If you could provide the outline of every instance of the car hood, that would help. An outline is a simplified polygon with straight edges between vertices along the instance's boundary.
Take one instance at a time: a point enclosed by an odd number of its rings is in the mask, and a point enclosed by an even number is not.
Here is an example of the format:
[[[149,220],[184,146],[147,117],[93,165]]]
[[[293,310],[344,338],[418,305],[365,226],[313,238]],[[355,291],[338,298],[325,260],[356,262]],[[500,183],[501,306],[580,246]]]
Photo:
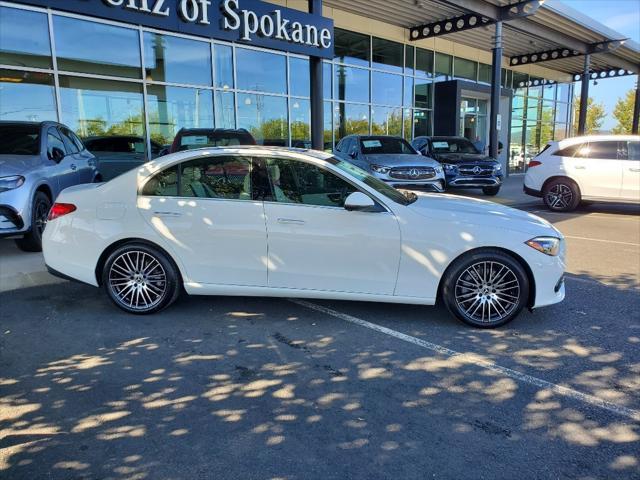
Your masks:
[[[439,161],[445,163],[451,163],[451,164],[472,162],[493,163],[496,161],[487,156],[482,154],[471,154],[449,153],[440,153],[438,154],[434,154],[434,158]]]
[[[37,155],[32,156],[30,155],[12,155],[4,154],[0,156],[0,177],[18,175],[24,175],[37,168],[41,165],[40,157]]]
[[[439,163],[428,157],[418,154],[369,154],[364,156],[369,163],[379,165],[391,167],[414,166],[422,166],[437,167]]]
[[[498,228],[522,232],[534,236],[548,235],[562,238],[562,234],[547,221],[537,216],[524,211],[502,205],[494,202],[445,194],[435,194],[416,192],[417,200],[408,206],[412,211],[427,218],[473,224],[488,228]]]

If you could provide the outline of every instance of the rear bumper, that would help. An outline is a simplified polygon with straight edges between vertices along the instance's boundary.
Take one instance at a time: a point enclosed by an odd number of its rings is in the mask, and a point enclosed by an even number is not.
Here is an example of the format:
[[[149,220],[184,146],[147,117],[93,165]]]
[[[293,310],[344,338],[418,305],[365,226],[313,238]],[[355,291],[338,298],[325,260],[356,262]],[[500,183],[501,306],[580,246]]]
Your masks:
[[[542,197],[542,192],[539,190],[534,189],[526,186],[525,184],[523,187],[523,189],[524,193],[531,196],[538,197],[538,198]]]

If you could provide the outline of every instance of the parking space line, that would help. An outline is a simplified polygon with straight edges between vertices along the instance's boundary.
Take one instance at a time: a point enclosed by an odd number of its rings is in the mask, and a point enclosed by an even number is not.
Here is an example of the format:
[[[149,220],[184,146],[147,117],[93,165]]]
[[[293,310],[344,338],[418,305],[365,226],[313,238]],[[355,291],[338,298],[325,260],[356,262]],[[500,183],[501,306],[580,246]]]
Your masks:
[[[620,416],[626,417],[632,420],[640,422],[640,410],[633,409],[607,401],[598,397],[556,384],[547,381],[479,358],[474,355],[462,353],[403,333],[317,304],[308,301],[297,299],[288,299],[293,303],[343,320],[393,337],[445,356],[452,358],[468,358],[471,364],[497,373],[520,382],[547,389],[559,395],[602,409]]]
[[[640,246],[640,244],[638,243],[626,242],[610,240],[594,238],[583,237],[577,236],[564,235],[565,238],[578,240],[598,242],[615,244],[631,246]]]

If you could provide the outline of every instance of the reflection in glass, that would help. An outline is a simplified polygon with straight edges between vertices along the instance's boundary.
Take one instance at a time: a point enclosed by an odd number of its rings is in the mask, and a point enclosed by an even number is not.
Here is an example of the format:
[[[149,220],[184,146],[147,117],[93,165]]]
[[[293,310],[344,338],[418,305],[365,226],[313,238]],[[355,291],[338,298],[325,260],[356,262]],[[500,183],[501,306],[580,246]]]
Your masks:
[[[211,90],[179,87],[173,87],[161,85],[148,85],[147,90],[147,101],[150,136],[152,140],[162,145],[166,145],[172,143],[176,133],[182,128],[213,128],[214,124],[213,115],[213,99]]]
[[[226,128],[231,129],[235,128],[235,117],[234,92],[216,91],[215,94],[215,124],[216,128]]]
[[[229,89],[234,87],[233,74],[233,59],[232,61],[233,51],[232,47],[226,45],[216,44],[214,46],[214,58],[215,80],[215,86],[218,88]]]
[[[387,105],[402,105],[402,99],[403,77],[400,75],[372,71],[372,103]]]
[[[475,81],[477,80],[477,63],[473,61],[469,60],[463,58],[455,57],[454,62],[454,73],[456,78],[461,78],[470,80]]]
[[[311,148],[310,117],[310,101],[305,99],[291,98],[290,101],[290,117],[291,139],[291,146],[297,148]]]
[[[257,143],[262,145],[287,146],[288,142],[288,128],[287,101],[285,97],[280,97],[256,94],[238,94],[238,127],[247,129],[254,137]]]
[[[431,112],[424,110],[414,110],[413,120],[414,132],[414,137],[423,136],[430,136],[432,131],[431,126]]]
[[[334,127],[336,130],[335,138],[336,142],[347,135],[354,134],[369,134],[369,107],[365,105],[339,103],[334,106]]]
[[[394,108],[373,106],[371,112],[371,133],[375,135],[385,135],[402,136],[402,108]]]
[[[415,82],[414,105],[419,108],[431,108],[432,86],[431,80],[416,78]]]
[[[332,99],[332,64],[324,62],[323,65],[323,97],[326,99]]]
[[[13,120],[37,122],[49,120],[53,121],[57,120],[53,75],[48,74],[31,72],[21,72],[10,70],[0,69],[0,120]]]
[[[543,92],[542,95],[544,99],[550,100],[554,100],[555,98],[556,87],[555,83],[550,85],[544,85],[542,88]]]
[[[568,121],[568,114],[569,108],[568,104],[560,102],[557,102],[556,105],[555,117],[555,121],[561,123],[567,123]]]
[[[414,138],[413,135],[413,114],[412,109],[406,107],[403,111],[403,136],[406,140],[410,141]]]
[[[435,53],[435,74],[438,81],[447,80],[451,79],[452,75],[452,71],[453,57],[449,55],[440,53]]]
[[[417,47],[416,52],[416,74],[423,76],[432,77],[434,70],[434,51],[422,49]]]
[[[308,59],[293,57],[289,57],[290,79],[290,95],[309,97],[310,95],[310,65]]]
[[[413,77],[408,77],[408,76],[404,78],[403,102],[404,107],[405,106],[411,107],[413,105],[413,101],[414,91],[413,92],[414,85],[414,81]]]
[[[554,101],[544,100],[543,99],[542,104],[541,114],[540,121],[547,123],[554,123]]]
[[[557,141],[562,140],[566,138],[568,134],[567,127],[567,125],[562,123],[556,123],[554,126],[554,135],[553,140]]]
[[[332,124],[333,117],[332,108],[333,103],[325,101],[324,104],[324,150],[332,151],[333,147],[333,143],[332,138],[333,135]]]
[[[534,98],[529,97],[527,100],[527,105],[526,116],[527,120],[531,121],[535,121],[539,119],[538,113],[540,106],[540,101]]]
[[[145,78],[149,81],[204,85],[208,86],[212,85],[211,62],[211,51],[209,43],[149,32],[144,32],[144,37]]]
[[[282,55],[260,51],[252,50],[241,48],[236,48],[236,61],[238,89],[244,90],[265,92],[283,94],[287,94],[286,65],[286,57]]]
[[[334,94],[334,98],[340,100],[344,100],[352,102],[369,102],[369,71],[367,70],[339,65],[335,65]]]
[[[405,67],[404,72],[407,74],[414,75],[415,60],[414,62],[415,54],[415,47],[407,45],[405,45]]]
[[[404,49],[404,44],[374,37],[372,39],[372,66],[380,69],[398,72],[400,73],[403,71]]]
[[[109,25],[67,17],[54,16],[53,21],[58,68],[62,70],[124,77],[141,78],[139,38],[138,30]]]
[[[525,161],[527,164],[529,160],[539,153],[540,149],[540,131],[541,133],[540,123],[527,121],[526,123],[525,138]]]
[[[509,150],[509,173],[517,173],[524,172],[525,166],[525,154],[522,146],[523,140],[523,121],[514,121],[511,126],[511,130]]]
[[[334,60],[343,63],[365,66],[369,66],[370,52],[370,36],[335,28],[334,33]]]
[[[490,84],[491,80],[492,66],[487,64],[480,63],[478,66],[478,82]],[[502,69],[502,73],[506,76],[506,70]],[[503,87],[506,81],[502,81]]]
[[[557,85],[557,99],[558,101],[569,102],[570,100],[570,91],[571,85],[569,84],[563,83]]]
[[[0,7],[0,64],[46,68],[52,68],[51,52],[47,15],[43,13],[4,7]],[[25,32],[28,32],[28,41],[25,41]]]
[[[516,95],[520,95],[525,96],[527,93],[527,83],[529,80],[528,74],[513,71],[513,86]]]

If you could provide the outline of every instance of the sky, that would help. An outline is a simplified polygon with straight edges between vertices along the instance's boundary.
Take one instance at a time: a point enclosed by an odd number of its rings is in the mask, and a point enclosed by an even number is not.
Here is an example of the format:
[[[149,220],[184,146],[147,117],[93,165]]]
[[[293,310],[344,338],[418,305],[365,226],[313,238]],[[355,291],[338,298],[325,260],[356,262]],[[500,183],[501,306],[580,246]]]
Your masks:
[[[608,27],[622,34],[623,38],[628,38],[640,44],[640,0],[562,0],[563,3],[598,21]],[[638,76],[627,76],[599,81],[595,87],[592,81],[589,88],[589,95],[598,103],[604,103],[607,114],[601,130],[611,130],[617,123],[612,114],[617,100],[629,90],[635,87]],[[579,82],[576,91],[579,95]]]

